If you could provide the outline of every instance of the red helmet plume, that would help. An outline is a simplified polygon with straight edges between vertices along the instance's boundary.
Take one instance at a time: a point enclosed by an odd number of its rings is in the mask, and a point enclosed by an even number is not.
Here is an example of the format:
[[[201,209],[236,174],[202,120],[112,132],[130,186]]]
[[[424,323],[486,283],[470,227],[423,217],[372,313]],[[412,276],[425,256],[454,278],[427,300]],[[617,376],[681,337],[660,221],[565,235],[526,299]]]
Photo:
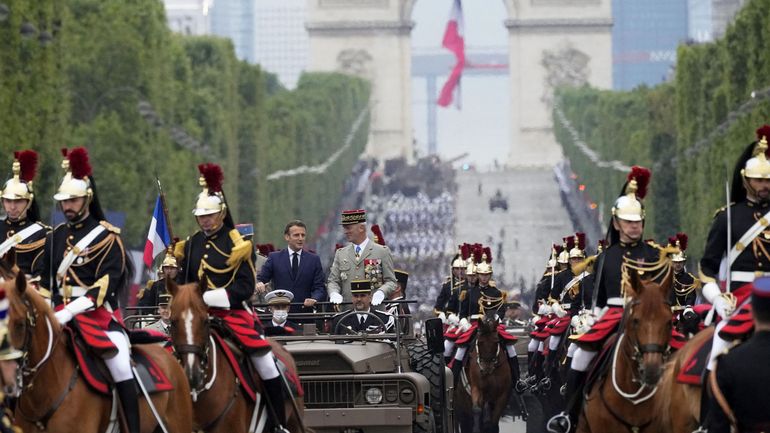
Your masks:
[[[563,238],[563,239],[565,243],[565,248],[568,253],[571,250],[575,247],[575,237],[573,236],[568,236]]]
[[[463,243],[460,247],[461,259],[466,260],[471,257],[472,252],[471,249],[471,245],[467,243]]]
[[[586,237],[585,233],[581,232],[577,232],[575,236],[576,238],[576,242],[577,248],[581,250],[585,250],[586,246]]]
[[[206,183],[206,186],[210,194],[213,193],[217,193],[222,191],[222,186],[224,178],[223,171],[219,165],[212,163],[205,163],[203,164],[199,164],[198,167],[200,173]]]
[[[757,140],[761,140],[763,137],[767,140],[770,140],[770,125],[766,124],[756,130]]]
[[[627,178],[628,181],[635,180],[637,185],[636,196],[640,199],[644,199],[647,193],[647,190],[651,176],[651,171],[645,167],[637,166],[633,166],[632,169]]]
[[[489,263],[492,263],[492,255],[490,247],[484,247],[483,249],[483,253],[486,254],[487,261],[485,262]]]
[[[15,159],[19,161],[20,167],[20,179],[24,182],[30,182],[35,178],[38,161],[38,153],[32,150],[23,150],[25,151],[15,152]]]
[[[89,157],[87,151],[84,147],[79,147],[73,149],[68,152],[67,158],[69,161],[70,170],[73,178],[79,179],[83,179],[92,175],[92,168],[89,161]]]
[[[372,232],[376,237],[376,242],[381,245],[384,246],[386,245],[380,226],[378,224],[374,224],[370,227]]]
[[[687,249],[688,240],[688,236],[684,233],[682,232],[678,232],[675,239],[679,241],[679,247],[681,251],[683,251]]]

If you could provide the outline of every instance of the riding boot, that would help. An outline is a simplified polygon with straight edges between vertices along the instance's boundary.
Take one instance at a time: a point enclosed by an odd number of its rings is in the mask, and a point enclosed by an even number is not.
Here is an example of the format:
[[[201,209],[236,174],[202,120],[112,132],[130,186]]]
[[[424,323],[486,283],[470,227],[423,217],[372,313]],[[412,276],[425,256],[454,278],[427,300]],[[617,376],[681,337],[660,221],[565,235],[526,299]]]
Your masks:
[[[583,398],[583,394],[587,373],[570,369],[567,376],[566,392],[567,404],[564,411],[551,418],[547,424],[547,431],[551,433],[567,433],[575,431],[580,410],[582,406]]]
[[[126,421],[128,429],[128,433],[140,433],[140,423],[138,403],[137,390],[134,379],[131,379],[115,383],[116,388]]]
[[[263,380],[264,388],[275,415],[276,430],[279,430],[279,427],[286,427],[286,417],[284,403],[284,394],[282,380],[280,376],[269,380]]]
[[[508,360],[511,374],[511,378],[514,390],[518,393],[522,393],[526,390],[526,385],[524,382],[520,382],[520,368],[517,357],[509,357]]]
[[[702,390],[701,395],[700,406],[699,427],[693,432],[704,432],[708,430],[704,428],[707,425],[709,412],[710,400],[709,370],[705,368],[701,380],[701,388]]]
[[[453,380],[455,387],[460,377],[463,366],[463,362],[460,360],[455,359],[452,364],[451,366],[451,370],[453,375]]]
[[[545,360],[543,367],[543,376],[546,378],[550,378],[553,370],[554,364],[556,361],[557,350],[550,350]]]
[[[537,351],[535,355],[534,364],[534,374],[538,381],[543,378],[544,374],[544,364],[545,356],[543,352]]]

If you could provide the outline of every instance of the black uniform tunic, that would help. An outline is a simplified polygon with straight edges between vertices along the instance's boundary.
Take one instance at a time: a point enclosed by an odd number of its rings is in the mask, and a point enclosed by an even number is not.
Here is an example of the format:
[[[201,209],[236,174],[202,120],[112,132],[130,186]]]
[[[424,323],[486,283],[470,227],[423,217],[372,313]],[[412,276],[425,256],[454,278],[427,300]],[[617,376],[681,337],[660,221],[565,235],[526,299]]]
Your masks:
[[[162,279],[153,281],[148,285],[150,286],[143,291],[137,305],[140,307],[158,307],[160,300],[160,295],[166,293],[166,286],[165,279]]]
[[[434,307],[434,313],[444,312],[445,314],[454,313],[458,313],[459,303],[458,297],[461,285],[452,288],[452,281],[449,277],[442,286]]]
[[[696,289],[698,285],[694,276],[684,270],[674,275],[674,290],[672,291],[670,300],[673,306],[690,306],[694,305],[697,297],[697,293]]]
[[[770,357],[770,331],[761,331],[756,333],[744,343],[732,349],[726,354],[718,358],[717,371],[716,375],[717,383],[736,419],[738,424],[738,432],[751,432],[770,431],[770,399],[765,397],[770,387],[770,365],[767,361]],[[722,408],[712,396],[708,420],[708,433],[728,433],[730,429],[730,424]]]
[[[479,305],[479,301],[482,297],[482,295],[489,298],[498,298],[502,296],[502,292],[498,288],[491,286],[477,286],[472,289],[467,291],[464,299],[461,303],[461,312],[460,317],[470,319],[474,316],[480,313]],[[504,309],[504,303],[502,303],[498,309]]]
[[[571,314],[577,313],[582,307],[582,298],[581,293],[584,276],[581,280],[574,282],[569,288],[567,287],[576,277],[570,268],[556,275],[554,287],[550,296],[559,301],[563,308]]]
[[[644,242],[635,242],[627,244],[622,242],[619,242],[612,245],[602,252],[597,261],[596,267],[597,273],[602,259],[604,262],[601,268],[602,273],[598,288],[597,299],[597,306],[601,308],[605,307],[611,298],[622,298],[623,295],[621,286],[622,276],[622,266],[625,259],[630,259],[636,261],[642,261],[651,265],[658,262],[660,258],[659,249],[656,248]]]
[[[46,237],[51,230],[51,228],[38,222],[43,228],[25,239],[14,247],[16,259],[16,264],[22,272],[28,275],[34,275],[34,270],[42,256]],[[16,221],[11,221],[6,218],[0,224],[0,243],[16,235],[23,230],[36,223],[27,219]]]
[[[700,263],[701,279],[705,282],[713,282],[717,280],[721,261],[727,250],[727,213],[724,209],[720,209],[715,216],[708,234],[705,250]],[[739,252],[732,266],[731,271],[753,272],[757,271],[770,272],[770,257],[762,251],[770,251],[770,231],[766,230],[754,239],[752,243]],[[750,201],[743,201],[731,205],[731,249],[747,231],[751,227],[770,210],[770,203],[756,204]],[[747,282],[732,281],[731,290],[737,289]]]
[[[59,225],[47,236],[44,251],[35,273],[41,277],[40,284],[43,289],[50,290],[54,305],[58,305],[65,301],[70,302],[75,296],[71,292],[72,285],[87,289],[85,295],[89,297],[97,308],[106,304],[114,311],[119,308],[118,293],[126,267],[126,254],[118,229],[105,221],[99,222],[90,215],[78,223],[64,223]],[[76,246],[78,242],[101,224],[106,228],[89,245],[77,254],[77,258],[69,268],[61,286],[55,275],[66,254]]]

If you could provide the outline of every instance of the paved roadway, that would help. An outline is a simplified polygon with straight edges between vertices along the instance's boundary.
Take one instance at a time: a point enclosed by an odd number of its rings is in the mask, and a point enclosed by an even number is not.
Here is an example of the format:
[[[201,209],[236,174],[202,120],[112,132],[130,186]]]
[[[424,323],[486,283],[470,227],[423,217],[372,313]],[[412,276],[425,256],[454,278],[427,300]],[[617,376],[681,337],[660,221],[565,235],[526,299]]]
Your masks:
[[[490,172],[460,171],[457,175],[458,192],[455,233],[456,243],[479,242],[492,247],[494,275],[504,290],[519,289],[522,278],[526,288],[533,289],[533,282],[539,279],[544,269],[552,243],[574,231],[566,211],[562,206],[559,190],[551,169],[528,168],[504,171]],[[520,420],[514,421],[509,417],[502,417],[500,424],[500,433],[526,433],[526,424]],[[508,201],[508,211],[489,210],[489,200],[498,188]],[[516,350],[525,352],[523,345]]]
[[[519,288],[521,278],[526,287],[532,287],[532,283],[540,278],[545,267],[551,244],[574,231],[566,211],[562,206],[558,187],[551,169],[526,168],[513,170],[490,172],[460,171],[457,176],[458,192],[455,234],[457,243],[470,242],[479,242],[491,247],[493,255],[493,265],[495,279],[504,283],[504,290]],[[490,211],[488,202],[498,188],[508,200],[508,211],[496,210]]]

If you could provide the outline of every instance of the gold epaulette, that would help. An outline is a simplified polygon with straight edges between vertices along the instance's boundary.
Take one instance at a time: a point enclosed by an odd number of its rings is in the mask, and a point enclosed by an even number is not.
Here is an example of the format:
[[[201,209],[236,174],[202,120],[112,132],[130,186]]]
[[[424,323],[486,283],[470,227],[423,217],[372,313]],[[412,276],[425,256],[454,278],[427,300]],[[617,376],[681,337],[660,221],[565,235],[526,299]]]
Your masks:
[[[498,287],[496,286],[496,282],[494,280],[490,280],[488,283],[488,286],[494,288]]]
[[[180,240],[175,243],[174,248],[173,254],[178,261],[182,261],[185,257],[185,249],[186,241],[189,240],[189,236],[186,240]]]
[[[727,207],[728,206],[723,206],[715,210],[712,218],[714,218],[721,212],[725,211]],[[730,202],[730,206],[732,206],[736,203],[734,202]]]
[[[244,240],[238,229],[232,229],[228,234],[234,245],[229,257],[226,262],[228,266],[233,266],[246,260],[249,258],[253,248],[251,240]]]
[[[597,258],[597,255],[588,257],[581,262],[571,266],[572,271],[575,276],[579,275],[594,264]]]
[[[460,301],[464,301],[466,297],[467,290],[461,290],[459,295],[458,298]]]
[[[101,222],[99,223],[109,231],[116,234],[120,234],[121,233],[121,229],[111,224],[105,220],[99,221]]]
[[[138,299],[142,299],[146,291],[146,290],[150,289],[156,280],[149,279],[146,284],[137,294],[136,298]]]
[[[445,282],[447,282],[451,281],[452,277],[451,276],[447,276],[445,280]]]

